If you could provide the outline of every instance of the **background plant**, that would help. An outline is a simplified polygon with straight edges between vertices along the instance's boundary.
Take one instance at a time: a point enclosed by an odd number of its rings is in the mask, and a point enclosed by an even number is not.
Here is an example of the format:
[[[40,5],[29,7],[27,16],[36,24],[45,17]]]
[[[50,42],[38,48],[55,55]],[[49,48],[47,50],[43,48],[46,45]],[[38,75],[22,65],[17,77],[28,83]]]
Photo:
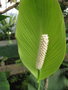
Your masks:
[[[8,40],[12,39],[10,38],[13,33],[14,35],[15,31],[16,19],[15,15],[14,17],[12,16],[8,17],[10,18],[0,21],[0,35],[3,35],[3,38],[10,39]]]

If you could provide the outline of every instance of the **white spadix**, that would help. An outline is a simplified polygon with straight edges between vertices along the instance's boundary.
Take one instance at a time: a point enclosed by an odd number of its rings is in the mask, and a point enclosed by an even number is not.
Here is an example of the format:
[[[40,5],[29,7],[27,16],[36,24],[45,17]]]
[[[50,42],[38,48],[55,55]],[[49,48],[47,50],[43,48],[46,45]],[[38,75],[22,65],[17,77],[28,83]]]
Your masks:
[[[37,59],[36,63],[36,67],[39,71],[41,69],[44,63],[44,62],[46,55],[48,47],[49,39],[48,34],[43,34],[41,37],[39,48]]]

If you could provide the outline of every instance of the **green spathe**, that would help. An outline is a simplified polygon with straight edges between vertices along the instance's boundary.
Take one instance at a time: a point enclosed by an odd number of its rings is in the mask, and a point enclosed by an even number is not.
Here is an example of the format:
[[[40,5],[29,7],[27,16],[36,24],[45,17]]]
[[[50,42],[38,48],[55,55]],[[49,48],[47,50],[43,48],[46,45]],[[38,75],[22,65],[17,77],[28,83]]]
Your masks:
[[[40,71],[39,76],[39,80],[41,80],[45,78],[46,78],[52,74],[58,69],[64,58],[66,45],[65,36],[65,27],[62,13],[60,7],[58,3],[58,0],[21,0],[20,4],[18,20],[16,33],[16,37],[18,42],[18,48],[20,57],[23,63],[33,75],[37,78],[38,78],[38,70],[36,68],[36,63],[38,52],[40,40],[42,34],[48,34],[49,38],[49,42],[47,54],[45,59],[44,64],[41,70]]]

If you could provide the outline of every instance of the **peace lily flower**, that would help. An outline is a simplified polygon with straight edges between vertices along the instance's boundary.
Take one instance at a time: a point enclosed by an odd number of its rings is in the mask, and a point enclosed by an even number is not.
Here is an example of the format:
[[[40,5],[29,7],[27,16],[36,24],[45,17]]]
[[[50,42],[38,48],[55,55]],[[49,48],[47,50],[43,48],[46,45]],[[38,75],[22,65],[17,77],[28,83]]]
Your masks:
[[[41,37],[40,44],[39,48],[38,55],[36,63],[36,68],[39,70],[41,70],[42,66],[43,66],[46,55],[48,47],[49,39],[47,34],[43,34]]]

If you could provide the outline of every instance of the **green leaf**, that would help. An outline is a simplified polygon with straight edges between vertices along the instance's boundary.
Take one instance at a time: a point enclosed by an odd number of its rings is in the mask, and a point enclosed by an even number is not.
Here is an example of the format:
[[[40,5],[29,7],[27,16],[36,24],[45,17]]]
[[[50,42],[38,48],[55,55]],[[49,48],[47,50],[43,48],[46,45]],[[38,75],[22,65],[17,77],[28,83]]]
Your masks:
[[[21,0],[20,4],[18,20],[17,27],[16,36],[18,43],[18,49],[20,57],[23,63],[30,71],[36,78],[40,80],[46,78],[51,75],[58,69],[64,58],[66,45],[65,36],[65,27],[62,13],[59,5],[58,0]],[[36,68],[36,63],[38,52],[40,40],[42,34],[48,34],[49,38],[49,42],[48,49],[44,64],[41,70],[40,69],[39,78],[38,77],[38,70]]]
[[[10,87],[8,82],[7,77],[5,72],[0,72],[0,90],[10,90]]]
[[[37,90],[30,84],[28,84],[28,90]]]
[[[9,16],[1,15],[0,16],[0,21],[3,20]]]
[[[64,83],[64,76],[62,76],[62,71],[60,70],[59,69],[56,73],[48,78],[49,82],[48,80],[49,84],[48,82],[48,90],[63,90],[64,86],[65,86]]]

